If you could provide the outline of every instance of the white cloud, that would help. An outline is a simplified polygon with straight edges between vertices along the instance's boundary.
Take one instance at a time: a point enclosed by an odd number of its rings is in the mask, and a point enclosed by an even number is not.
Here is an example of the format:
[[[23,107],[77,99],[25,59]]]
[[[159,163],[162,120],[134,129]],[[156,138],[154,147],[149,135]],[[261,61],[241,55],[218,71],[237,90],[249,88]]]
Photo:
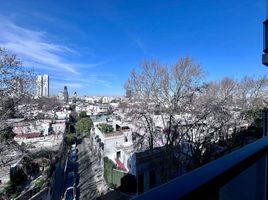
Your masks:
[[[136,41],[137,46],[142,50],[144,51],[145,47],[144,49],[144,45],[140,38],[137,38]]]
[[[106,64],[109,61],[102,61],[94,63],[75,63],[68,61],[68,58],[77,56],[79,53],[72,49],[66,46],[50,42],[49,35],[45,32],[37,30],[33,30],[17,25],[12,21],[5,17],[0,15],[0,46],[4,46],[8,50],[18,55],[22,60],[25,66],[32,67],[47,72],[50,76],[52,80],[51,84],[51,88],[60,89],[65,85],[74,88],[79,88],[97,86],[101,85],[106,88],[111,88],[112,82],[108,79],[113,79],[115,75],[109,75],[94,73],[93,70],[86,70],[92,68]]]
[[[55,70],[55,68],[58,68],[66,70],[74,74],[79,74],[74,65],[70,64],[63,60],[59,54],[66,53],[74,53],[74,51],[69,48],[64,46],[46,42],[46,35],[44,32],[29,30],[31,29],[26,29],[16,25],[12,22],[0,16],[0,29],[2,30],[0,33],[0,45],[4,46],[9,50],[21,56],[27,60],[29,60],[33,63],[39,64],[51,67],[51,70]]]
[[[152,56],[153,57],[154,56],[152,52],[148,51],[148,50],[144,43],[141,39],[142,38],[136,38],[135,42],[136,44],[145,55]]]

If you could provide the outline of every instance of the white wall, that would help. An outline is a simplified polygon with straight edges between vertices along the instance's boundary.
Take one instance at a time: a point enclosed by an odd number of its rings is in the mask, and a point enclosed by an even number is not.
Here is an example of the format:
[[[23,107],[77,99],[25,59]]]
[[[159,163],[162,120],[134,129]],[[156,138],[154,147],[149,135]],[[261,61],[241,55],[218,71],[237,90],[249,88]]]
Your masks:
[[[98,135],[101,140],[104,144],[104,157],[108,155],[110,155],[114,153],[115,151],[115,147],[120,144],[121,144],[125,141],[124,136],[125,135],[121,135],[112,137],[106,137],[106,139],[100,130],[99,130],[97,126],[95,126],[95,134]]]

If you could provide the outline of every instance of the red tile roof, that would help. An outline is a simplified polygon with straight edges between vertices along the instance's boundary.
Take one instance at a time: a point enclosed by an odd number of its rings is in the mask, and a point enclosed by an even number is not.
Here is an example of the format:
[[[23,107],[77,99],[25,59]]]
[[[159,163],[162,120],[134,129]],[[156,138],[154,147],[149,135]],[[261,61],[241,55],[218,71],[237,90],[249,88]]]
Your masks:
[[[115,160],[117,164],[117,168],[122,170],[126,172],[128,172],[128,171],[124,165],[119,159],[115,159]]]
[[[32,132],[34,133],[24,134],[18,134],[14,137],[19,138],[24,138],[28,139],[29,138],[34,138],[42,136],[41,135],[41,133],[39,132]]]

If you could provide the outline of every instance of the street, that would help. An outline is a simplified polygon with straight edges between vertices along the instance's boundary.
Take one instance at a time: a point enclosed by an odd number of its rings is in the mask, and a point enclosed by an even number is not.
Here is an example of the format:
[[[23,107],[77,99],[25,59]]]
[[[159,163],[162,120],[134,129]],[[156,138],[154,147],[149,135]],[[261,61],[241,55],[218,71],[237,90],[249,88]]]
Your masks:
[[[59,161],[56,165],[55,172],[53,188],[52,195],[52,200],[60,200],[63,193],[64,185],[64,166],[65,166],[63,161]]]
[[[88,138],[84,138],[81,144],[78,145],[78,167],[79,183],[77,188],[78,198],[79,199],[84,200],[95,199],[103,193],[107,193],[106,192],[108,188],[105,181],[103,177],[103,171],[99,163],[96,151],[92,152],[90,148],[90,139]]]

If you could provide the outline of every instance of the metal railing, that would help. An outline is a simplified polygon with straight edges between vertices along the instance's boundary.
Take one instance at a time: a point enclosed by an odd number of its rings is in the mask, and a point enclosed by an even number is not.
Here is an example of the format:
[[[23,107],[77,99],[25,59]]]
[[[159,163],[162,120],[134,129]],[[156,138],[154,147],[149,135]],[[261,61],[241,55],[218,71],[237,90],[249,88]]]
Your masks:
[[[263,24],[263,32],[264,32],[263,36],[264,34],[263,39],[263,50],[264,54],[262,56],[262,63],[267,66],[268,66],[268,20],[266,20]]]
[[[264,34],[263,43],[264,41],[263,47],[263,51],[264,53],[268,53],[268,20],[267,20],[263,22],[263,28]]]
[[[152,199],[224,199],[267,199],[266,190],[267,192],[267,164],[268,142],[268,135],[248,145],[229,154],[192,171],[165,184],[159,186],[141,195],[134,198],[135,200]]]

